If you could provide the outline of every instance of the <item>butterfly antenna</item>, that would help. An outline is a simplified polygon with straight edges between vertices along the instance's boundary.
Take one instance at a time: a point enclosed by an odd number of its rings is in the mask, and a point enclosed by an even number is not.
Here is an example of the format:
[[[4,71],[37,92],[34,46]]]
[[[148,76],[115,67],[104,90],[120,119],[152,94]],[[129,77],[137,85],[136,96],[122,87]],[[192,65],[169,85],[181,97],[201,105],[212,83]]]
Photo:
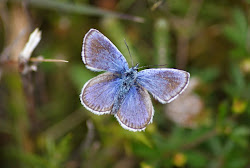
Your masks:
[[[125,39],[124,40],[124,41],[129,53],[132,65],[133,67],[133,60],[128,46]]]
[[[138,69],[145,68],[146,66],[146,68],[160,66],[160,67],[164,66],[164,67],[168,64],[165,64],[161,65],[148,65],[139,67]]]

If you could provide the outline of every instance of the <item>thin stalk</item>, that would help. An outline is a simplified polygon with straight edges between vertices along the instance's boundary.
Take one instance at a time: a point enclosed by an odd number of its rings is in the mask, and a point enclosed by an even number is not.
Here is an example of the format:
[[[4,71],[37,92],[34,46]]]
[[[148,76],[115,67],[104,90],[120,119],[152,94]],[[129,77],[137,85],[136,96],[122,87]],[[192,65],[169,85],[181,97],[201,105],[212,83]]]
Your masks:
[[[91,15],[96,16],[109,16],[118,18],[126,20],[130,20],[136,22],[142,23],[144,22],[144,18],[116,12],[106,10],[89,5],[83,4],[76,4],[64,2],[62,2],[54,0],[29,0],[28,2],[31,6],[53,10],[60,10],[66,12],[81,14]],[[9,0],[11,1],[16,2],[20,2],[23,0]]]

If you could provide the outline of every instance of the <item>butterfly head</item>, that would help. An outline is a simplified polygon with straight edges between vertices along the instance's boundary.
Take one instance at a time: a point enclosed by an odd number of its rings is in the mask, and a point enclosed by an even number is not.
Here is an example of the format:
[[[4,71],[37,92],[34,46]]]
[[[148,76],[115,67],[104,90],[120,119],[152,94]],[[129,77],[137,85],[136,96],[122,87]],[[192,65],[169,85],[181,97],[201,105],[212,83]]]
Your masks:
[[[132,69],[138,71],[139,67],[139,63],[138,63],[133,67],[132,68]]]
[[[137,62],[137,64],[129,69],[123,74],[123,78],[125,79],[126,78],[132,81],[135,80],[138,72],[138,68],[139,64]]]

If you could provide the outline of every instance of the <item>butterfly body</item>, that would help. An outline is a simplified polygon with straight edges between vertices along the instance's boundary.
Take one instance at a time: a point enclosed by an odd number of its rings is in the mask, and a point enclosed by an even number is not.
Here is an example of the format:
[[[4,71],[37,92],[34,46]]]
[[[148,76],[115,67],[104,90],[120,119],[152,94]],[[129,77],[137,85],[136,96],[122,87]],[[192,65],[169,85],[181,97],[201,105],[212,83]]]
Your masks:
[[[111,112],[111,114],[116,114],[124,100],[124,99],[132,86],[136,85],[136,79],[138,71],[138,63],[136,66],[131,68],[125,72],[126,73],[121,74],[121,84],[118,93],[118,95],[114,102]]]
[[[163,103],[168,103],[172,101],[180,94],[184,91],[188,84],[190,75],[189,73],[181,70],[166,68],[146,69],[138,72],[138,64],[131,68],[128,67],[128,63],[124,57],[111,41],[97,30],[91,28],[84,38],[82,50],[82,59],[87,68],[93,71],[106,71],[106,72],[95,77],[86,82],[81,91],[80,98],[82,105],[87,109],[97,115],[108,114],[113,114],[117,119],[121,126],[126,129],[132,131],[141,131],[145,129],[148,124],[152,122],[154,110],[148,91],[152,94],[154,98]]]

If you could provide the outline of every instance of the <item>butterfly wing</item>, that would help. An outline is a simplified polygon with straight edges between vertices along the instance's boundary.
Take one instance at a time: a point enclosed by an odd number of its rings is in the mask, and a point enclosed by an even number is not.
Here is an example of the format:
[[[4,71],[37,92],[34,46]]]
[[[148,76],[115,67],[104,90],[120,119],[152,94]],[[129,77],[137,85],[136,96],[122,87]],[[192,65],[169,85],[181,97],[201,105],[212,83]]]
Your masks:
[[[116,114],[115,115],[121,126],[126,129],[132,131],[140,131],[145,129],[148,124],[152,122],[154,111],[150,97],[147,91],[143,88],[139,86],[132,86],[129,91],[124,100],[120,108]]]
[[[90,29],[88,33],[86,33],[86,34],[83,41],[82,52],[82,59],[84,63],[85,63],[87,68],[94,71],[107,71],[115,73],[120,73],[125,72],[128,68],[128,63],[127,63],[125,58],[124,57],[116,47],[110,40],[97,30],[93,29]]]
[[[80,99],[83,106],[95,114],[99,114],[98,115],[110,113],[112,107],[118,91],[120,85],[121,79],[116,77],[113,73],[106,72],[106,73],[101,74],[89,80],[84,86],[80,95]]]
[[[160,68],[156,69],[149,69],[143,70],[138,73],[137,82],[150,92],[156,99],[162,103],[168,103],[175,99],[176,97],[184,91],[187,86],[189,81],[190,75],[188,72],[180,70],[167,68]]]

